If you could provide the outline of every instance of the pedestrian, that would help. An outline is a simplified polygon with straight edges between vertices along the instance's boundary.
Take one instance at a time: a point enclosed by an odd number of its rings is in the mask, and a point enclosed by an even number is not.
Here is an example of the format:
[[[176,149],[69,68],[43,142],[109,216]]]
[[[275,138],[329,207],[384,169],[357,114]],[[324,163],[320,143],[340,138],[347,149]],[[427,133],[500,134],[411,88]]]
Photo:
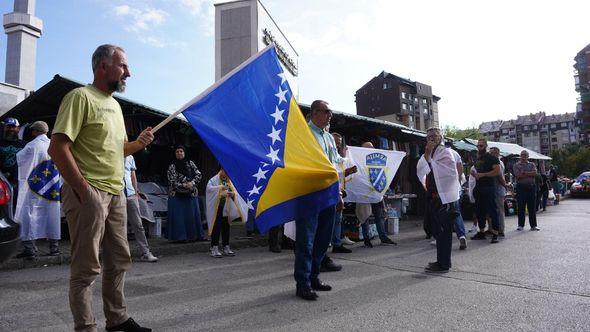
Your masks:
[[[294,276],[296,283],[296,296],[311,301],[317,300],[318,296],[315,291],[329,291],[333,288],[319,279],[320,269],[324,271],[340,271],[342,267],[334,263],[326,254],[333,233],[336,205],[322,209],[319,213],[305,218],[299,218],[295,220],[296,234]],[[320,100],[315,100],[310,107],[310,118],[308,125],[314,137],[322,150],[333,165],[340,160],[333,137],[325,129],[329,125],[332,115],[327,102]]]
[[[193,161],[189,160],[186,156],[186,149],[182,146],[177,146],[174,150],[174,160],[170,165],[167,172],[167,177],[169,184],[168,211],[168,219],[166,229],[166,236],[169,241],[181,242],[194,241],[206,241],[202,227],[200,209],[198,201],[198,191],[197,186],[202,177],[201,173]]]
[[[524,149],[520,154],[520,159],[513,167],[514,174],[516,178],[517,208],[518,212],[518,225],[517,230],[521,231],[524,227],[525,223],[525,207],[528,212],[530,229],[533,231],[539,231],[541,228],[537,227],[536,214],[536,194],[535,177],[537,173],[537,169],[534,163],[528,161],[529,153]]]
[[[487,139],[479,139],[477,145],[477,158],[474,169],[471,174],[476,181],[474,191],[477,218],[479,225],[479,232],[470,239],[475,240],[486,240],[485,234],[486,216],[489,216],[492,222],[492,236],[491,243],[498,243],[499,221],[496,203],[496,178],[501,172],[499,159],[491,155],[487,150]]]
[[[535,183],[537,188],[536,205],[537,211],[541,210],[546,211],[547,204],[550,185],[547,175],[538,172],[535,178]]]
[[[346,158],[346,147],[343,141],[343,138],[341,134],[334,132],[331,134],[334,140],[338,154],[341,157],[335,165],[338,172],[340,193],[339,201],[336,207],[336,213],[332,238],[332,253],[352,253],[351,249],[344,247],[342,239],[342,224],[344,204],[343,198],[346,196],[346,187],[347,177],[345,176],[346,168],[353,167],[356,172],[356,166],[353,166],[348,158]]]
[[[385,212],[383,198],[379,202],[369,204],[371,205],[370,209],[374,219],[376,229],[382,245],[398,245],[388,237],[384,225],[384,218]],[[363,232],[364,245],[369,248],[373,248],[369,232],[370,224],[366,221],[361,224],[362,234]],[[370,142],[365,142],[361,144],[361,147],[374,149],[374,145]],[[366,204],[364,203],[357,203],[357,205],[362,204]]]
[[[554,165],[550,165],[550,168],[547,175],[551,184],[551,188],[554,190],[554,194],[557,194],[559,191],[559,184],[558,175],[556,169]]]
[[[456,165],[456,160],[449,148],[444,147],[440,128],[428,128],[427,133],[427,142],[424,153],[417,163],[417,176],[426,189],[428,200],[426,213],[430,214],[431,229],[436,240],[437,254],[437,260],[428,264],[425,269],[428,273],[443,273],[448,272],[451,266],[452,232],[459,209],[459,193],[460,185]]]
[[[140,204],[139,200],[144,198],[142,198],[138,188],[136,174],[136,166],[134,158],[131,154],[125,157],[124,166],[124,192],[126,197],[127,209],[127,217],[128,223],[133,231],[135,236],[135,239],[140,248],[141,252],[140,261],[145,262],[157,262],[158,258],[151,253],[142,222],[140,211]]]
[[[454,221],[454,230],[460,244],[459,247],[460,250],[465,250],[467,247],[466,240],[466,236],[464,222],[461,211],[459,202],[458,213]],[[449,150],[453,156],[457,173],[458,179],[460,184],[459,189],[459,197],[461,197],[462,189],[461,185],[466,181],[465,176],[463,173],[464,171],[462,159],[458,152],[450,148]]]
[[[504,204],[508,186],[505,180],[504,173],[505,175],[505,166],[500,157],[500,150],[496,147],[491,147],[490,150],[490,154],[495,157],[499,159],[500,174],[496,178],[496,187],[495,196],[496,206],[499,224],[499,228],[498,233],[499,237],[505,237],[505,211]]]
[[[47,123],[40,121],[35,121],[30,127],[33,140],[27,144],[16,155],[18,167],[19,193],[14,217],[21,225],[21,242],[24,248],[17,258],[35,259],[38,255],[38,250],[35,243],[36,239],[47,239],[49,247],[49,256],[60,256],[59,242],[61,234],[60,192],[61,178],[47,152],[50,142],[47,134],[49,130]]]
[[[220,258],[224,256],[234,256],[235,254],[230,247],[230,222],[239,218],[245,223],[247,216],[247,208],[245,202],[241,198],[227,175],[222,168],[218,173],[207,182],[206,193],[207,219],[209,234],[211,238],[210,256],[216,258]],[[220,235],[222,242],[222,250],[219,249],[219,243]]]
[[[123,92],[130,73],[124,49],[113,45],[100,45],[92,55],[92,66],[94,77],[92,84],[72,90],[63,98],[57,116],[49,149],[49,153],[65,182],[62,188],[62,203],[68,224],[71,242],[70,287],[69,293],[70,305],[74,320],[74,329],[80,331],[97,331],[97,326],[93,310],[92,285],[102,270],[102,289],[103,305],[107,331],[152,331],[138,325],[127,313],[124,292],[125,272],[132,266],[127,238],[126,213],[126,201],[123,194],[124,157],[145,148],[153,139],[150,126],[142,131],[135,141],[128,142],[122,111],[118,102],[111,96],[115,92]],[[101,251],[102,261],[98,260]]]
[[[7,118],[3,120],[3,135],[1,140],[0,138],[0,169],[12,187],[15,196],[13,200],[13,204],[16,204],[18,196],[18,167],[16,158],[16,154],[27,144],[23,140],[19,138],[20,125],[18,120],[14,118]]]

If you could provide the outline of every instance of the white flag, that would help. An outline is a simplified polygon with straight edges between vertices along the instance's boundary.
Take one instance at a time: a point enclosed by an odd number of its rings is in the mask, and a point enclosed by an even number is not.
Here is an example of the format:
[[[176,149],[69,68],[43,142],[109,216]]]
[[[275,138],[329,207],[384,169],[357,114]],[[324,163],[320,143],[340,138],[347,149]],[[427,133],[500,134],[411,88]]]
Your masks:
[[[385,193],[389,187],[406,153],[404,152],[349,146],[347,156],[353,164],[357,166],[357,172],[351,178],[346,180],[345,189],[347,195],[344,199],[345,202],[366,203],[376,203],[381,201]]]
[[[18,165],[18,173],[19,183],[17,203],[14,218],[21,223],[21,240],[33,240],[43,238],[60,239],[60,196],[61,178],[55,166],[48,155],[49,139],[46,135],[39,135],[16,154]]]

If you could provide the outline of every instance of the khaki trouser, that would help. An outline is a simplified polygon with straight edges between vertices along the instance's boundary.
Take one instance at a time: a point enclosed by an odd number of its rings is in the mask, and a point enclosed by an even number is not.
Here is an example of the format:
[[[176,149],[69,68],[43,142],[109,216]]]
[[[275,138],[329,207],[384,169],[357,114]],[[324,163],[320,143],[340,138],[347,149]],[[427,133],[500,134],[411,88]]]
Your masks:
[[[71,262],[69,300],[76,331],[96,331],[96,324],[92,304],[92,285],[101,271],[101,265],[99,259],[99,251],[102,245],[102,279],[103,283],[102,288],[103,308],[106,319],[106,326],[111,327],[125,322],[128,318],[123,290],[124,286],[125,271],[130,268],[131,260],[127,238],[126,217],[126,200],[124,195],[113,195],[90,186],[87,201],[82,205],[78,197],[70,186],[64,183],[62,190],[63,207],[68,224],[71,242]]]

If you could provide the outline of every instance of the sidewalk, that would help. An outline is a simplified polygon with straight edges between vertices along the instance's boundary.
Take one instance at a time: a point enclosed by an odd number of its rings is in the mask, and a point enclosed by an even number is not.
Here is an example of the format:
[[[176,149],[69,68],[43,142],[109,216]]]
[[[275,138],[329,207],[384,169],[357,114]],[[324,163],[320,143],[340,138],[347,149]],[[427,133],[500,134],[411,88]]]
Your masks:
[[[48,252],[46,241],[37,241],[36,245],[42,253],[36,260],[19,259],[13,258],[0,266],[0,271],[7,270],[42,267],[53,265],[69,264],[71,256],[70,251],[70,242],[64,239],[60,244],[61,256],[43,256],[43,253]],[[171,243],[164,238],[157,239],[153,238],[148,240],[151,252],[159,258],[163,258],[167,256],[196,253],[209,253],[210,242]],[[264,246],[268,244],[266,236],[255,234],[250,237],[246,236],[245,224],[231,224],[230,243],[232,249],[237,249]],[[404,236],[403,230],[411,229],[417,227],[422,227],[422,219],[419,217],[411,217],[414,218],[400,221],[400,234],[391,237],[396,239]],[[140,255],[139,249],[134,240],[129,241],[132,258],[136,263]]]

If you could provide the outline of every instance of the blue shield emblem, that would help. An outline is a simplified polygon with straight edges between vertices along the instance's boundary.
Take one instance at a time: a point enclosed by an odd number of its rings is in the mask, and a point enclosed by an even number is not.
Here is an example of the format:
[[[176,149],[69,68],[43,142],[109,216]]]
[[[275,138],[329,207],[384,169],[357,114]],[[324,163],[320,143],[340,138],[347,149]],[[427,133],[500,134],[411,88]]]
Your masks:
[[[60,177],[57,168],[51,160],[45,160],[35,167],[31,172],[27,180],[28,185],[31,191],[41,197],[51,201],[60,201]]]
[[[366,165],[369,171],[369,178],[372,186],[376,191],[380,192],[384,191],[387,181],[386,176],[385,169],[387,162],[387,156],[381,153],[372,153],[366,156]]]

